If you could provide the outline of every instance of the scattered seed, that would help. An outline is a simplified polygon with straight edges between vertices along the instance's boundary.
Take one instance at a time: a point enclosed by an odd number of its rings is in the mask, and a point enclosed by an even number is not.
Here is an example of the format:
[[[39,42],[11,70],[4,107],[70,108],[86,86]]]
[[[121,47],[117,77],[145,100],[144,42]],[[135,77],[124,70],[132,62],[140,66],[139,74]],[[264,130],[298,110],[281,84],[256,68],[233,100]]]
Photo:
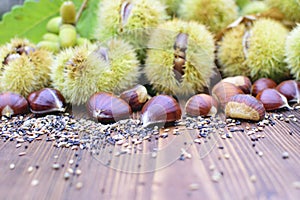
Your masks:
[[[12,171],[15,167],[15,164],[13,163],[12,162],[9,166],[9,167]]]
[[[222,174],[218,171],[214,171],[212,176],[211,177],[213,182],[219,182],[220,178],[221,180]]]
[[[28,173],[31,173],[33,170],[34,169],[33,166],[29,166],[27,170]]]
[[[293,182],[293,187],[296,189],[300,189],[300,181],[297,181]]]
[[[22,156],[26,155],[26,152],[21,152],[17,155]]]
[[[284,159],[288,159],[289,157],[289,153],[287,152],[283,152],[282,155],[283,160]]]
[[[255,175],[251,175],[250,177],[250,181],[253,182],[253,183],[257,181],[257,177]]]
[[[225,159],[229,159],[230,157],[231,156],[227,153],[225,153],[224,156]]]
[[[64,179],[67,180],[70,178],[70,173],[66,172],[64,174]]]
[[[18,148],[22,146],[21,142],[20,144],[19,142],[17,145],[16,143],[16,148]]]
[[[69,163],[71,166],[74,162],[74,160],[72,159],[71,160],[70,158]]]
[[[194,139],[194,142],[200,144],[201,144],[201,140],[199,139]]]
[[[31,186],[36,186],[40,183],[39,182],[37,179],[34,179],[33,181],[32,179]]]
[[[189,190],[194,191],[194,190],[198,190],[200,188],[199,184],[195,183],[193,183],[189,185]]]
[[[263,152],[261,151],[259,151],[258,154],[261,158],[263,156]]]
[[[60,167],[61,166],[57,163],[54,163],[52,166],[52,167],[54,170],[58,170]]]
[[[209,170],[212,171],[215,169],[215,165],[213,164],[212,163],[209,167]]]
[[[77,168],[75,173],[78,175],[79,175],[83,172],[79,169],[78,170]]]
[[[75,187],[76,187],[77,190],[79,190],[83,187],[83,183],[81,182],[77,182]]]

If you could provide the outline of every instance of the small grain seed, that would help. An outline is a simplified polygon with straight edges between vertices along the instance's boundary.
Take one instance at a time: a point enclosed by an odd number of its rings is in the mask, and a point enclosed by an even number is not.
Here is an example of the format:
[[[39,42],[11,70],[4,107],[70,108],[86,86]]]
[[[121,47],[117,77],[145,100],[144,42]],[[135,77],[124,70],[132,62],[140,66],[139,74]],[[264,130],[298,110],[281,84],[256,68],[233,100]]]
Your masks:
[[[253,182],[253,183],[257,181],[257,177],[255,175],[251,175],[250,177],[250,181]]]
[[[225,153],[224,156],[225,159],[229,159],[230,157],[231,156],[227,153]]]
[[[216,171],[214,171],[212,176],[211,177],[212,181],[215,182],[219,182],[220,178],[221,180],[222,174],[220,172]]]
[[[264,129],[264,128],[260,126],[256,128],[259,130],[257,131],[263,131]]]
[[[157,157],[157,153],[156,152],[152,152],[151,155],[152,158],[156,158]]]
[[[164,132],[167,132],[171,129],[164,129]]]
[[[79,190],[83,187],[83,183],[81,182],[77,182],[75,187],[76,187],[77,190]]]
[[[71,166],[74,162],[74,160],[72,159],[71,160],[70,158],[69,163]]]
[[[79,169],[78,170],[77,168],[75,173],[78,175],[79,175],[83,172]]]
[[[287,118],[294,118],[296,116],[292,114],[287,116],[289,117]]]
[[[33,170],[34,169],[33,166],[29,166],[27,170],[28,173],[31,173]]]
[[[70,178],[70,173],[66,172],[64,174],[64,179],[67,180]]]
[[[11,170],[15,169],[15,164],[13,163],[12,162],[9,166],[9,167]]]
[[[22,156],[26,155],[26,152],[21,152],[17,155]]]
[[[283,160],[284,159],[288,159],[289,157],[289,153],[287,152],[283,152],[282,155]]]
[[[68,168],[68,170],[67,170],[70,174],[74,174],[74,170],[72,168]]]
[[[194,190],[198,190],[200,188],[199,184],[195,183],[193,183],[189,185],[189,190],[194,191]]]
[[[196,143],[201,144],[201,140],[199,139],[194,139],[194,143]]]
[[[52,167],[54,170],[58,170],[60,167],[61,166],[57,163],[54,163],[52,166]]]
[[[19,142],[17,145],[16,143],[16,148],[18,148],[22,146],[21,142],[20,144]]]
[[[263,156],[263,152],[261,151],[259,151],[258,154],[261,158]]]
[[[34,179],[33,181],[32,179],[31,186],[36,186],[40,183],[39,182],[37,179]]]
[[[58,155],[56,155],[55,154],[54,159],[58,159]]]
[[[212,171],[215,169],[215,165],[213,164],[212,163],[209,167],[209,170]]]
[[[300,189],[300,181],[297,181],[293,182],[293,187],[296,189]]]

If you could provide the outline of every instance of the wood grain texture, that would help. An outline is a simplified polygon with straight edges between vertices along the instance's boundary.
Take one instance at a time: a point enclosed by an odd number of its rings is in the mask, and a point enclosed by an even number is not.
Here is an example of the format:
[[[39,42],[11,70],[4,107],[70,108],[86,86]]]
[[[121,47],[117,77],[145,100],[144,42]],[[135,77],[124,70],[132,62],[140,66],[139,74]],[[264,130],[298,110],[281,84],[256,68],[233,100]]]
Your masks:
[[[192,142],[197,136],[197,131],[184,129],[180,135],[173,135],[171,128],[169,137],[156,139],[152,138],[151,142],[145,141],[140,145],[136,153],[114,156],[120,150],[120,146],[102,148],[98,156],[92,156],[88,150],[75,150],[54,147],[52,142],[46,142],[44,137],[41,141],[35,141],[30,144],[23,143],[21,147],[15,148],[16,142],[0,142],[0,199],[131,199],[155,200],[166,199],[292,199],[297,199],[300,195],[300,190],[293,186],[294,182],[300,181],[300,121],[287,123],[276,119],[276,125],[266,127],[262,132],[256,133],[265,136],[253,142],[245,132],[234,132],[232,138],[222,139],[217,133],[211,134],[210,138],[200,144]],[[69,168],[82,170],[81,175],[71,175],[69,180],[64,180],[64,174]],[[192,155],[192,159],[179,160],[182,148]],[[284,115],[294,114],[300,120],[300,111],[285,111]],[[54,162],[65,165],[58,170],[51,169]],[[283,159],[281,154],[285,151],[289,153],[289,159]],[[39,165],[38,169],[34,168],[32,173],[27,172],[28,167]],[[158,148],[157,157],[152,157],[153,148]],[[32,187],[31,183],[35,178],[39,181],[38,185]],[[81,181],[84,186],[80,189],[76,189],[76,184]],[[223,175],[217,176],[218,181],[213,181],[213,176],[219,173]],[[15,164],[15,170],[8,169],[11,163]],[[242,127],[256,125],[243,122]],[[26,151],[26,155],[22,156],[17,155],[22,151]],[[74,164],[69,164],[70,159],[75,160]],[[251,180],[251,176],[256,178],[256,181]],[[261,157],[258,152],[264,153]],[[110,165],[106,164],[110,159]]]

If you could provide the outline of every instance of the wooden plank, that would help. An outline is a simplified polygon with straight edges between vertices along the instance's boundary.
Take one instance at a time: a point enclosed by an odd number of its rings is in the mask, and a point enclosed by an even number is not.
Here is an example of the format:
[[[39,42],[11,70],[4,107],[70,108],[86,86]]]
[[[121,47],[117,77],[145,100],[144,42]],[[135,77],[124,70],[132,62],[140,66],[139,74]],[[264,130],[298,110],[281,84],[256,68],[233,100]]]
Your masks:
[[[198,133],[194,130],[184,130],[182,134],[177,136],[172,134],[172,128],[169,132],[169,137],[156,139],[152,138],[151,142],[145,141],[140,145],[140,149],[136,153],[114,156],[119,150],[118,145],[114,148],[108,147],[101,149],[100,157],[92,156],[88,150],[75,150],[54,147],[52,142],[46,142],[45,137],[40,141],[35,141],[30,144],[24,143],[18,149],[15,142],[0,142],[0,199],[119,199],[230,199],[297,199],[300,195],[300,190],[293,186],[294,182],[300,181],[300,127],[299,122],[292,122],[288,123],[276,120],[276,125],[267,127],[257,134],[266,135],[254,143],[247,134],[242,132],[233,132],[233,138],[222,139],[217,133],[211,135],[206,143],[197,144],[193,142]],[[82,175],[71,175],[69,180],[64,180],[64,174],[69,168],[82,170]],[[182,148],[192,155],[192,159],[179,160]],[[65,165],[58,170],[52,169],[52,164],[56,162]],[[285,111],[284,115],[294,114],[300,119],[299,111]],[[34,168],[32,173],[27,172],[28,167],[39,165],[38,169]],[[289,154],[289,159],[283,159],[282,154],[286,150]],[[153,147],[159,149],[156,157],[152,156]],[[38,185],[32,187],[31,182],[35,179],[39,181]],[[83,185],[81,189],[76,189],[76,186],[81,181]],[[17,156],[21,151],[27,151],[25,156]],[[11,163],[15,164],[15,170],[8,169]],[[74,159],[74,164],[69,164],[70,159]],[[219,181],[213,181],[214,174]],[[244,122],[242,128],[250,124]],[[251,176],[255,177],[256,181],[251,180]],[[224,175],[217,176],[218,172]],[[107,160],[111,160],[108,166]],[[260,151],[263,155],[259,156]]]

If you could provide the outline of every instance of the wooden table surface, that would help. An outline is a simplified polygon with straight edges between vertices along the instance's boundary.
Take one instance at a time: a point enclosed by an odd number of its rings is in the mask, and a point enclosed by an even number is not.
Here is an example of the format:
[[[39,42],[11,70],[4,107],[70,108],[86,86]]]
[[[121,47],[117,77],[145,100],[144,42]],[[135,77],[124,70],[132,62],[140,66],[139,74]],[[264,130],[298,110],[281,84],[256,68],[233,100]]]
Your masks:
[[[55,148],[51,142],[46,142],[45,138],[39,141],[35,140],[30,144],[24,144],[16,149],[16,142],[0,140],[0,199],[131,199],[152,199],[156,200],[163,199],[294,199],[300,199],[300,110],[281,112],[286,116],[294,114],[298,121],[287,122],[276,120],[275,126],[268,126],[261,132],[257,132],[256,136],[264,136],[253,142],[246,132],[232,132],[232,138],[223,139],[217,134],[212,134],[209,140],[200,144],[194,142],[198,131],[185,129],[181,135],[173,135],[171,127],[169,137],[156,140],[144,141],[139,146],[140,153],[116,155],[118,147],[108,146],[102,149],[99,155],[93,155],[87,150],[73,150],[65,148]],[[68,180],[64,180],[64,175],[70,168],[75,171],[80,170],[78,175],[72,174]],[[180,159],[181,149],[185,150],[192,158]],[[57,170],[52,168],[53,163],[58,163],[61,167]],[[154,148],[158,149],[156,156],[149,151]],[[243,122],[242,127],[257,125]],[[288,152],[289,158],[283,159],[283,152]],[[34,167],[32,173],[27,172],[29,165]],[[21,156],[17,154],[26,150],[26,155]],[[15,164],[15,169],[10,169],[11,163]],[[68,162],[74,160],[73,165]]]

